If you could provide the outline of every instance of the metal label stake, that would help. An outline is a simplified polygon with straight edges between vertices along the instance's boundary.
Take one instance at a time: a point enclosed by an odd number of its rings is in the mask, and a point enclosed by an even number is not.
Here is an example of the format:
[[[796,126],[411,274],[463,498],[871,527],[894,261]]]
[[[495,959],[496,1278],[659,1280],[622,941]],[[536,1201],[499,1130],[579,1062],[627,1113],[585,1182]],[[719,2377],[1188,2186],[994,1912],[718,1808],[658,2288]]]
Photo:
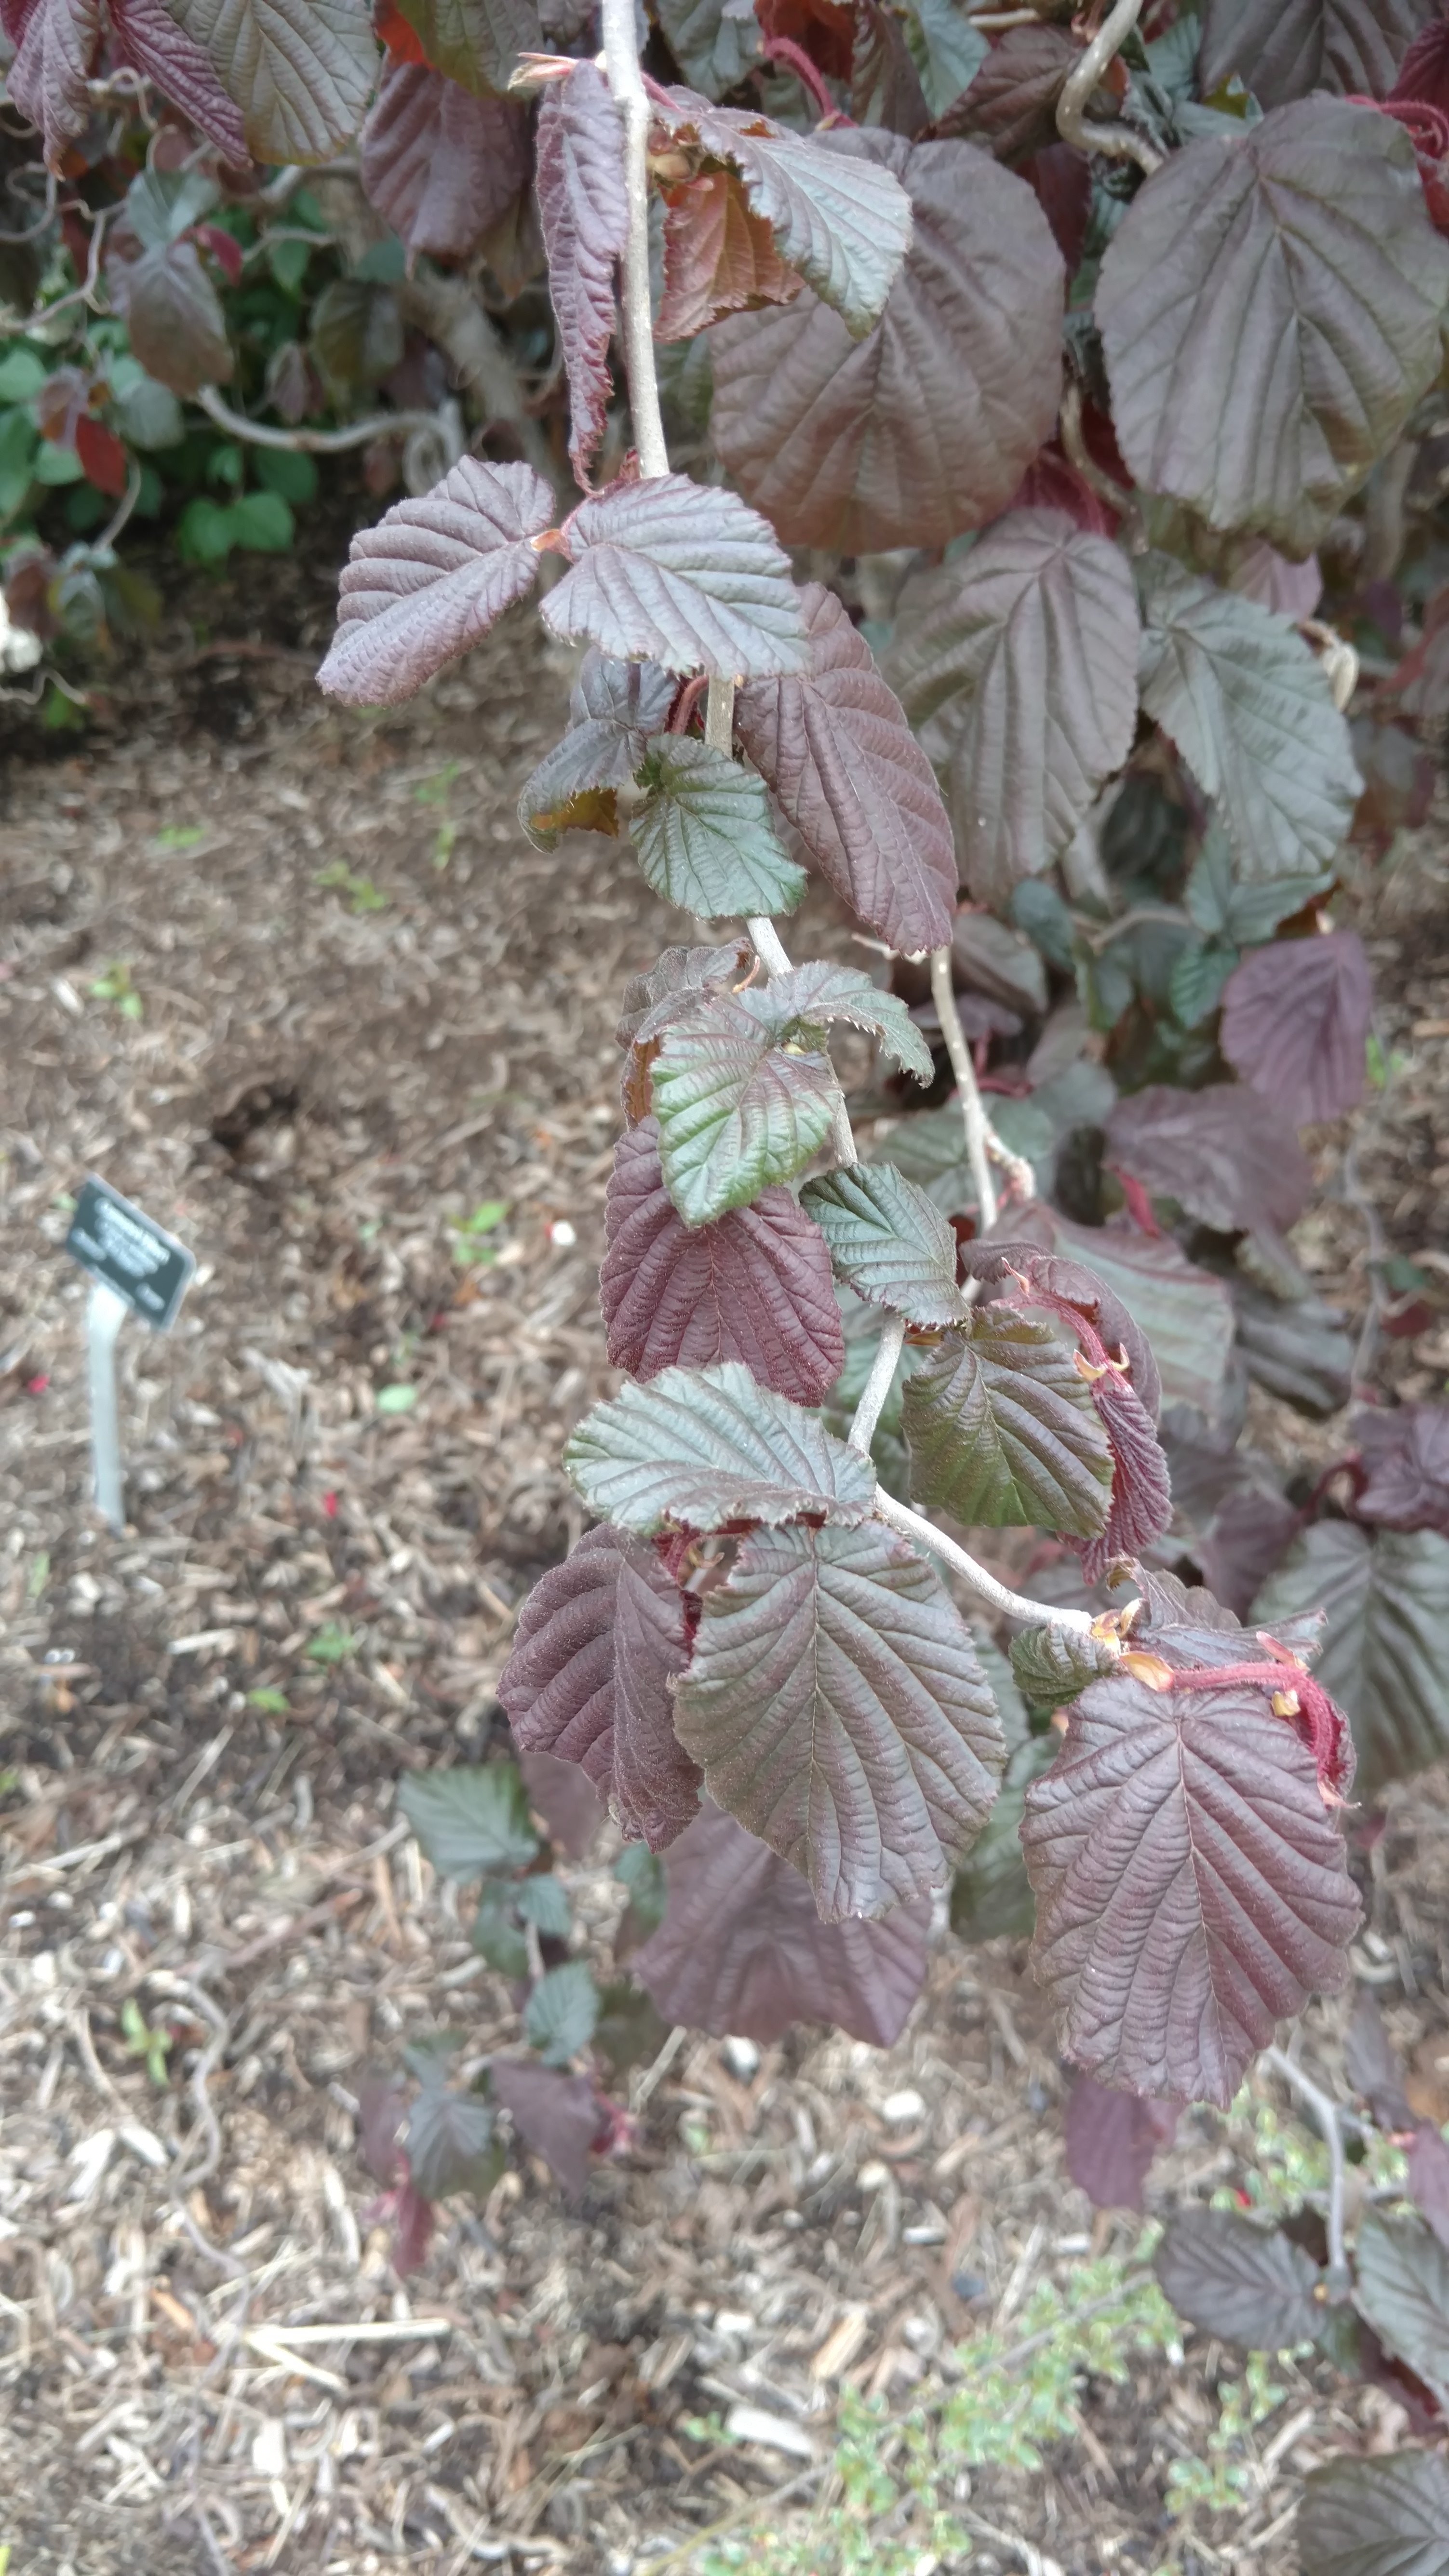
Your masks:
[[[116,1366],[116,1340],[127,1313],[136,1312],[156,1331],[170,1329],[196,1267],[194,1255],[150,1217],[94,1175],[82,1187],[64,1247],[92,1278],[87,1307],[87,1343],[96,1505],[115,1531],[124,1527],[124,1479],[120,1445]]]

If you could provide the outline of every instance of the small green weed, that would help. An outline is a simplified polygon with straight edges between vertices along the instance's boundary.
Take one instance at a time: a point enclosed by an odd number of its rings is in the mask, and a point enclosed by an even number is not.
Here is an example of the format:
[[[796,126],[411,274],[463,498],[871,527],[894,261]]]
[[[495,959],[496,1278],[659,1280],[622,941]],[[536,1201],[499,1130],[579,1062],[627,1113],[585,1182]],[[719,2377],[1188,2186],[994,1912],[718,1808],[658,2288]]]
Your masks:
[[[322,1624],[305,1649],[306,1656],[311,1661],[325,1665],[337,1665],[357,1651],[361,1640],[355,1632],[335,1622],[327,1621]]]
[[[388,908],[390,898],[378,888],[370,877],[355,875],[342,860],[334,860],[314,876],[314,883],[322,888],[335,889],[346,895],[353,917],[379,913]]]
[[[99,1001],[114,1003],[121,1016],[129,1021],[138,1022],[144,1016],[142,999],[133,982],[129,961],[115,960],[108,965],[102,974],[86,987],[89,998]]]
[[[158,853],[179,853],[194,849],[207,838],[206,827],[199,825],[168,825],[153,836],[151,847]]]
[[[486,1266],[497,1258],[497,1249],[484,1239],[499,1228],[508,1217],[510,1202],[495,1200],[482,1203],[469,1216],[459,1219],[448,1218],[446,1222],[452,1238],[452,1257],[458,1264]]]
[[[164,2090],[168,2081],[167,2061],[173,2042],[170,2034],[163,2029],[148,2025],[134,1998],[127,1998],[121,2009],[121,2030],[129,2055],[144,2059],[147,2075],[153,2086]]]
[[[285,1691],[272,1686],[262,1686],[249,1691],[247,1695],[247,1705],[261,1713],[273,1715],[285,1715],[289,1713],[289,1703]]]

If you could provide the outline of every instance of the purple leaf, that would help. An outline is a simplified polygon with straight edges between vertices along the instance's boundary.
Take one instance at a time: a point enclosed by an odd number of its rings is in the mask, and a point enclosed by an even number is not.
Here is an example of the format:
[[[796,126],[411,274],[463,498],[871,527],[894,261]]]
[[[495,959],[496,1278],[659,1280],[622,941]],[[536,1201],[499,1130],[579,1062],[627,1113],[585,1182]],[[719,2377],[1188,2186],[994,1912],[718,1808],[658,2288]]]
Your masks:
[[[655,339],[662,343],[689,339],[727,313],[789,302],[800,291],[800,276],[781,261],[769,223],[751,210],[743,184],[733,171],[718,170],[663,190],[665,287],[655,324]]]
[[[1105,1527],[1082,1551],[1083,1574],[1090,1584],[1099,1580],[1115,1560],[1134,1557],[1165,1532],[1173,1514],[1167,1464],[1151,1418],[1131,1385],[1110,1367],[1090,1387],[1091,1398],[1108,1440],[1112,1466],[1111,1500]]]
[[[460,463],[426,496],[396,504],[376,527],[355,536],[341,580],[338,632],[317,677],[322,688],[354,705],[397,704],[413,694],[448,662],[481,640],[507,609],[533,586],[538,562],[531,540],[551,527],[555,498],[540,476],[524,463],[495,466],[469,458]]]
[[[1226,1287],[1210,1273],[1188,1262],[1171,1236],[1149,1237],[1121,1220],[1102,1228],[1073,1225],[1039,1200],[1014,1218],[1013,1229],[1043,1249],[1062,1253],[1103,1281],[1125,1308],[1141,1339],[1145,1337],[1166,1401],[1193,1404],[1211,1417],[1219,1411],[1234,1331],[1233,1305]],[[1109,1349],[1127,1348],[1137,1393],[1152,1412],[1157,1381],[1144,1375],[1140,1348],[1124,1339],[1114,1306],[1110,1331],[1105,1309],[1099,1310],[1103,1339]]]
[[[614,1399],[596,1405],[575,1430],[565,1450],[565,1468],[591,1509],[644,1537],[683,1527],[708,1533],[735,1521],[783,1522],[806,1516],[850,1527],[870,1518],[876,1482],[870,1462],[825,1431],[817,1418],[757,1383],[740,1363],[723,1362],[702,1370],[667,1368],[645,1386],[626,1383]]]
[[[1116,1102],[1107,1121],[1107,1154],[1111,1165],[1140,1183],[1150,1194],[1174,1199],[1208,1226],[1224,1232],[1253,1231],[1275,1234],[1293,1225],[1306,1207],[1312,1186],[1311,1171],[1293,1133],[1260,1096],[1245,1086],[1221,1083],[1191,1093],[1156,1084]]]
[[[1074,1259],[1039,1249],[1035,1244],[992,1238],[966,1248],[966,1271],[1000,1295],[1009,1295],[1014,1272],[1025,1282],[1020,1302],[1041,1306],[1067,1323],[1091,1362],[1098,1365],[1106,1355],[1126,1364],[1137,1399],[1155,1423],[1162,1401],[1162,1385],[1151,1343],[1120,1295],[1090,1265],[1090,1258]],[[1118,1240],[1103,1230],[1100,1239],[1105,1252]],[[1089,1245],[1094,1238],[1074,1228],[1074,1240]]]
[[[1377,2126],[1386,2133],[1405,2132],[1415,2127],[1414,2115],[1404,2094],[1402,2072],[1373,1989],[1364,1985],[1358,1992],[1345,2043],[1345,2068],[1354,2093],[1368,2103]]]
[[[358,2108],[359,2142],[363,2161],[373,2178],[386,2189],[397,2181],[401,2159],[400,2142],[406,2109],[404,2094],[394,2080],[373,2074],[364,2078],[359,2088]]]
[[[1173,741],[1205,794],[1216,802],[1244,879],[1257,883],[1331,868],[1351,823],[1362,784],[1352,758],[1351,738],[1317,659],[1287,622],[1245,597],[1223,591],[1158,555],[1144,566],[1143,706]]]
[[[860,341],[880,319],[911,237],[912,211],[899,168],[884,152],[856,148],[854,134],[844,146],[838,132],[802,136],[756,112],[714,106],[685,89],[673,89],[662,115],[676,146],[694,143],[711,159],[733,164],[740,174],[752,211],[770,225],[781,259],[803,279],[823,305],[834,308],[852,339]]]
[[[936,131],[982,144],[1000,161],[1012,162],[1036,153],[1057,142],[1056,103],[1065,79],[1080,59],[1082,47],[1063,27],[1039,24],[1009,27],[992,47],[971,83],[940,120]]]
[[[884,127],[911,138],[921,133],[930,121],[930,113],[899,17],[873,0],[856,0],[849,110],[857,127]]]
[[[631,781],[644,760],[647,739],[665,724],[677,689],[674,678],[651,665],[618,662],[590,647],[571,695],[569,731],[533,771],[518,800],[520,819],[536,847],[554,849],[567,828],[585,828],[617,835],[620,827],[615,790]]]
[[[1300,2567],[1321,2572],[1321,2576],[1449,2576],[1449,2470],[1442,2458],[1423,2451],[1406,2451],[1390,2457],[1364,2458],[1342,2453],[1308,2475],[1295,2529]]]
[[[1415,2204],[1428,2223],[1439,2243],[1449,2250],[1449,2147],[1439,2129],[1429,2120],[1417,2124],[1407,2149],[1409,2190]]]
[[[1281,1495],[1250,1486],[1228,1494],[1216,1509],[1206,1533],[1193,1549],[1209,1589],[1240,1618],[1245,1618],[1255,1598],[1282,1560],[1300,1525],[1300,1513]]]
[[[1104,2088],[1089,2075],[1077,2074],[1064,2115],[1067,2172],[1096,2208],[1142,2212],[1144,2180],[1156,2154],[1174,2142],[1179,2106]]]
[[[790,565],[766,522],[736,494],[671,475],[642,483],[622,483],[577,507],[562,533],[573,567],[541,603],[544,622],[562,639],[588,635],[604,652],[625,660],[651,660],[680,675],[702,671],[719,678],[768,677],[803,669],[807,656]]]
[[[241,110],[247,151],[258,161],[281,164],[323,161],[356,134],[376,77],[378,56],[369,13],[357,0],[164,0],[169,16],[208,59],[222,88]]]
[[[1356,2303],[1387,2349],[1430,2387],[1444,2412],[1449,2410],[1449,2250],[1429,2228],[1414,2218],[1390,2218],[1371,2208],[1361,2222],[1356,2250]]]
[[[606,1528],[586,1534],[565,1563],[545,1574],[523,1605],[514,1648],[499,1679],[498,1694],[519,1747],[578,1763],[602,1795],[615,1797],[625,1832],[659,1849],[696,1811],[698,1774],[674,1737],[669,1683],[689,1662],[684,1597],[651,1549]]]
[[[1123,459],[1142,488],[1185,502],[1216,528],[1259,530],[1296,555],[1311,552],[1376,460],[1394,444],[1415,405],[1439,372],[1439,333],[1449,285],[1449,248],[1429,224],[1409,136],[1373,110],[1320,96],[1275,109],[1253,128],[1188,143],[1138,193],[1104,255],[1095,301]],[[1283,16],[1276,0],[1260,0],[1264,15]]]
[[[754,957],[747,942],[730,940],[718,945],[667,949],[652,968],[628,981],[622,999],[622,1014],[616,1030],[616,1043],[625,1048],[644,1046],[654,1040],[694,995],[711,992],[723,985],[748,980]]]
[[[855,2039],[880,2047],[894,2046],[925,1979],[927,1908],[919,1903],[897,1908],[882,1921],[821,1922],[805,1878],[732,1818],[708,1802],[665,1860],[669,1898],[663,1922],[631,1963],[666,2018],[720,2036],[734,2034],[771,2044],[797,2019],[835,2023]]]
[[[1449,1754],[1449,1701],[1443,1679],[1449,1667],[1449,1539],[1432,1530],[1368,1533],[1345,1522],[1323,1521],[1303,1532],[1252,1608],[1251,1623],[1282,1636],[1281,1619],[1321,1604],[1326,1616],[1317,1676],[1348,1716],[1359,1751],[1359,1798],[1371,1803],[1388,1782],[1414,1774]]]
[[[519,1767],[531,1805],[542,1815],[551,1839],[573,1859],[582,1859],[590,1849],[607,1811],[581,1764],[541,1750],[521,1755]]]
[[[904,1387],[903,1426],[910,1455],[912,1500],[945,1510],[965,1526],[1040,1526],[1092,1540],[1108,1522],[1113,1471],[1106,1433],[1073,1351],[1049,1324],[994,1304],[977,1307],[964,1327],[945,1335]]]
[[[490,229],[503,218],[530,174],[528,114],[517,101],[475,97],[427,66],[388,58],[379,92],[358,141],[361,173],[365,195],[410,251],[455,261],[467,258]]]
[[[1368,1474],[1368,1480],[1354,1507],[1360,1519],[1402,1530],[1436,1530],[1449,1536],[1449,1403],[1426,1403],[1401,1406],[1391,1411],[1358,1413],[1349,1426]]]
[[[181,396],[194,397],[203,387],[227,381],[233,373],[233,359],[221,304],[192,241],[180,240],[145,250],[134,260],[123,255],[121,243],[114,243],[106,264],[106,277],[115,309],[126,321],[132,352],[152,376]]]
[[[1236,75],[1266,109],[1316,90],[1384,98],[1392,91],[1398,60],[1434,13],[1438,0],[1206,0],[1199,70],[1200,93],[1206,98]]]
[[[1239,1355],[1255,1380],[1314,1419],[1328,1419],[1351,1398],[1354,1348],[1342,1310],[1314,1296],[1289,1300],[1254,1285],[1239,1273],[1232,1278],[1231,1291],[1236,1312]],[[1288,1253],[1280,1239],[1260,1232],[1254,1237],[1254,1249],[1272,1259]]]
[[[569,383],[571,418],[570,458],[581,482],[602,439],[611,384],[606,356],[616,319],[615,269],[628,244],[628,207],[623,164],[624,136],[620,117],[603,76],[591,62],[580,61],[567,78],[546,88],[539,113],[537,140],[537,198],[549,269],[549,281]]]
[[[1372,1010],[1371,973],[1361,941],[1353,932],[1334,932],[1310,938],[1274,942],[1253,952],[1235,969],[1224,990],[1220,1042],[1226,1060],[1295,1126],[1335,1116],[1358,1105],[1365,1080],[1365,1046]]]
[[[1159,2284],[1178,2313],[1205,2332],[1246,2349],[1272,2352],[1316,2339],[1324,2314],[1314,2296],[1320,2275],[1311,2257],[1280,2230],[1270,2231],[1233,2212],[1191,2207],[1175,2212],[1168,2224],[1154,2264]]]
[[[5,81],[9,100],[43,135],[47,162],[56,167],[67,143],[82,132],[91,114],[87,83],[101,35],[100,0],[10,0],[5,12],[5,30],[18,49]]]
[[[388,2196],[388,2206],[394,2228],[391,2260],[399,2279],[405,2279],[421,2268],[426,2259],[434,2230],[436,2214],[433,2204],[408,2180],[394,2193]]]
[[[1107,2084],[1176,2099],[1230,2103],[1253,2054],[1271,2039],[1276,2021],[1301,2011],[1312,1991],[1336,1991],[1345,1979],[1345,1950],[1360,1917],[1339,1831],[1323,1809],[1313,1757],[1253,1686],[1155,1690],[1127,1675],[1090,1684],[1070,1711],[1066,1742],[1051,1771],[1029,1788],[1022,1841],[1039,1909],[1032,1964],[1056,2006],[1066,2053]]]
[[[929,762],[909,730],[903,711],[839,600],[821,585],[809,584],[800,596],[809,647],[809,667],[801,677],[754,684],[741,693],[735,714],[739,738],[813,862],[868,929],[901,951],[929,950],[950,939],[958,870],[950,826]]]
[[[709,1794],[807,1876],[823,1920],[874,1913],[940,1888],[986,1821],[1004,1758],[1003,1734],[968,1629],[928,1564],[874,1523],[866,1528],[761,1530],[742,1544],[728,1579],[705,1596],[691,1668],[676,1690],[675,1723],[682,1744],[702,1765]]]
[[[1391,96],[1397,100],[1427,101],[1449,114],[1449,22],[1441,16],[1430,16],[1430,21],[1405,51]],[[1433,13],[1437,0],[1421,0],[1424,13]]]
[[[109,0],[113,53],[117,62],[129,65],[160,88],[168,102],[179,109],[233,166],[244,166],[249,156],[242,114],[220,84],[206,51],[178,24],[163,0]]]
[[[825,1238],[788,1189],[767,1187],[752,1204],[698,1229],[687,1228],[669,1198],[659,1162],[657,1121],[651,1118],[620,1139],[606,1201],[607,1250],[599,1281],[611,1364],[646,1380],[669,1365],[702,1366],[718,1360],[741,1360],[759,1381],[804,1406],[820,1404],[844,1365],[844,1342]]]
[[[854,553],[903,545],[935,545],[990,519],[1005,506],[1054,425],[1059,390],[1063,265],[1048,223],[1028,185],[963,143],[907,141],[875,131],[835,132],[828,138],[832,155],[877,163],[901,180],[913,204],[914,236],[879,323],[866,340],[853,344],[845,322],[807,289],[786,308],[728,318],[710,333],[715,385],[714,434],[721,457],[749,499],[768,514],[785,542]]]
[[[951,807],[963,875],[975,895],[1004,906],[1019,878],[1039,873],[1066,849],[1104,779],[1121,765],[1131,747],[1136,719],[1140,623],[1130,570],[1120,548],[1053,509],[1009,512],[963,559],[914,579],[901,600],[889,670],[913,726],[932,720],[933,748],[948,771]]]
[[[523,2061],[493,2058],[488,2066],[494,2100],[510,2113],[518,2135],[544,2159],[572,2202],[581,2201],[589,2175],[589,2149],[601,2125],[599,2102],[592,2083],[584,2076],[564,2074]]]

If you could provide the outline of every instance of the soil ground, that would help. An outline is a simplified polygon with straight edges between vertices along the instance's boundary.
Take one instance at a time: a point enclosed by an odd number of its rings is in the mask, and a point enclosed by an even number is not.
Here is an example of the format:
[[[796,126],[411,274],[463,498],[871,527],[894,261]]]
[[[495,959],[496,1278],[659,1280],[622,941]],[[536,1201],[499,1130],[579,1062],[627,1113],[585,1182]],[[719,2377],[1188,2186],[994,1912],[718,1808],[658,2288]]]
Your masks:
[[[354,2144],[361,2070],[446,2020],[478,2055],[516,2035],[510,2004],[394,1813],[405,1768],[480,1755],[502,1727],[492,1692],[521,1597],[581,1526],[557,1459],[566,1428],[608,1384],[593,1285],[618,1103],[613,1023],[621,984],[681,931],[612,842],[530,851],[514,819],[518,785],[559,730],[570,670],[521,619],[409,709],[362,721],[324,706],[311,679],[329,625],[333,565],[306,558],[176,599],[143,665],[114,672],[105,718],[84,742],[19,730],[0,822],[0,1191],[0,2533],[15,2576],[260,2569],[460,2576],[472,2564],[625,2576],[778,2489],[786,2528],[803,2465],[826,2456],[842,2386],[903,2406],[952,2382],[955,2346],[1138,2225],[1094,2216],[1063,2170],[1062,2075],[1020,1943],[938,1948],[927,1993],[889,2054],[802,2029],[758,2061],[696,2036],[632,2082],[637,2138],[573,2210],[528,2161],[479,2209],[451,2203],[424,2272],[399,2285]],[[1183,2354],[1084,2388],[1076,2438],[1052,2446],[1039,2475],[983,2470],[959,2503],[982,2575],[1095,2576],[1107,2568],[1288,2576],[1300,2477],[1336,2447],[1392,2444],[1392,2402],[1298,2366],[1247,2450],[1248,2491],[1231,2513],[1168,2521],[1167,2468],[1204,2448],[1224,2357],[1192,2335]],[[1300,1256],[1362,1326],[1373,1302],[1368,1250],[1444,1262],[1449,937],[1442,835],[1408,848],[1367,917],[1394,1080],[1349,1131],[1316,1140],[1323,1194],[1296,1236]],[[200,1268],[173,1336],[122,1336],[129,1526],[115,1537],[88,1510],[82,1282],[60,1252],[70,1195],[96,1169],[189,1242]],[[1435,2117],[1449,2118],[1449,1778],[1434,1774],[1392,1799],[1359,1952]],[[1148,2183],[1149,2208],[1239,2179],[1255,2151],[1245,2126],[1195,2113]],[[1383,1385],[1437,1392],[1449,1367],[1443,1312],[1364,1348]],[[606,1946],[621,1907],[609,1826],[569,1876],[585,1938]],[[1254,1434],[1305,1473],[1341,1450],[1344,1432],[1259,1402]],[[507,1202],[488,1268],[456,1260],[453,1227],[486,1201]],[[719,2444],[687,2428],[742,2403],[774,2421],[769,2441]],[[816,896],[797,944],[850,955],[846,924]],[[170,2040],[157,2082],[127,2041],[126,2005]],[[1305,2046],[1337,2078],[1343,2009],[1312,2015]],[[267,2329],[330,2328],[284,2351]]]

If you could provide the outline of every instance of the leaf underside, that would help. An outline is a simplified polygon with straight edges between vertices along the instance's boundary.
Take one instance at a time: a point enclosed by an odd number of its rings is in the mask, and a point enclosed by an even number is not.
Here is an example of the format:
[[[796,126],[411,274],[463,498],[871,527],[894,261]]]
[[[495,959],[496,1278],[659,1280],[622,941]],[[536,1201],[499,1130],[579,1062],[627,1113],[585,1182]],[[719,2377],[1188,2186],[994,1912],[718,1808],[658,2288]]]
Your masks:
[[[743,1543],[728,1580],[706,1595],[690,1670],[676,1692],[676,1729],[684,1746],[702,1766],[709,1794],[807,1876],[823,1919],[875,1913],[940,1887],[985,1822],[1005,1754],[1000,1726],[966,1626],[928,1565],[878,1524],[858,1530],[761,1530]]]
[[[548,262],[549,282],[569,384],[571,425],[570,459],[581,482],[602,439],[611,384],[607,360],[615,319],[615,267],[627,248],[629,216],[624,174],[622,122],[604,77],[592,62],[580,61],[564,80],[547,86],[539,111],[537,135],[537,202]]]
[[[447,259],[468,258],[488,231],[503,218],[530,175],[528,112],[516,101],[475,97],[427,66],[388,59],[378,95],[359,139],[359,160],[365,194],[409,251]]]
[[[1118,1101],[1107,1121],[1108,1154],[1112,1165],[1138,1181],[1150,1192],[1175,1199],[1208,1226],[1225,1231],[1284,1231],[1301,1217],[1311,1191],[1312,1171],[1292,1132],[1270,1104],[1248,1086],[1217,1083],[1192,1093],[1157,1084]]]
[[[1292,1729],[1252,1687],[1156,1692],[1125,1675],[1091,1684],[1071,1710],[1066,1742],[1051,1771],[1029,1790],[1022,1840],[1039,1910],[1032,1965],[1058,2009],[1063,2045],[1076,2062],[1108,2084],[1172,2099],[1229,2103],[1253,2054],[1271,2039],[1275,2022],[1301,2010],[1310,1993],[1339,1990],[1360,1908],[1346,1871],[1342,1837],[1323,1809],[1313,1760]]]

